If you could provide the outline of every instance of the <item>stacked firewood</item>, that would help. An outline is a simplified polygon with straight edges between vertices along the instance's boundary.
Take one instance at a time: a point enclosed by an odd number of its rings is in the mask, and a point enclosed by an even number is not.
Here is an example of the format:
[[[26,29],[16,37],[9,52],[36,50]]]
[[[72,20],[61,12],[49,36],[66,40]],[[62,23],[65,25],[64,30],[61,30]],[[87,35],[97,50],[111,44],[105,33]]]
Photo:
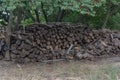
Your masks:
[[[18,62],[41,62],[45,60],[49,60],[64,59],[87,59],[91,59],[96,56],[105,55],[111,54],[116,55],[120,54],[120,33],[119,31],[115,31],[105,30],[107,31],[94,30],[79,24],[78,25],[64,24],[55,24],[55,23],[53,24],[46,25],[42,24],[37,24],[29,25],[26,29],[26,33],[24,33],[21,31],[19,31],[15,33],[11,36],[11,59]]]

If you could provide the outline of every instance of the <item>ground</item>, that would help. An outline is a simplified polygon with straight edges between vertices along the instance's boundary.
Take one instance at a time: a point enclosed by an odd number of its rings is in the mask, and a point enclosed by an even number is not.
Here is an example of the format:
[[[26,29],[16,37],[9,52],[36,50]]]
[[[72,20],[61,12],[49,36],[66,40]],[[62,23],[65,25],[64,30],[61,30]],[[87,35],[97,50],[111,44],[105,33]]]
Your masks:
[[[61,61],[52,63],[35,63],[23,64],[19,64],[7,61],[0,60],[0,80],[120,80],[120,57],[113,57],[111,58],[105,58],[99,59],[92,61],[83,60],[79,61],[72,61],[66,62]]]

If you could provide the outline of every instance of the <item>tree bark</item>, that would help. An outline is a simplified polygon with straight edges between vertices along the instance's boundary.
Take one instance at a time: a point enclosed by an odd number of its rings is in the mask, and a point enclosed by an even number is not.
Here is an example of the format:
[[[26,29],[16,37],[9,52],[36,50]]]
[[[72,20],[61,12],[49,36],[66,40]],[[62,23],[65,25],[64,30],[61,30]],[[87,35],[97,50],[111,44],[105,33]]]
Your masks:
[[[58,15],[56,20],[57,22],[61,22],[64,15],[64,10],[63,10],[59,7]]]
[[[12,33],[11,28],[12,30],[12,27],[13,15],[12,11],[10,11],[9,16],[8,27],[7,25],[6,32],[7,32],[6,35],[6,41],[8,45],[8,47],[10,50],[10,37]],[[9,50],[8,50],[6,54],[8,56],[4,56],[8,59],[11,60],[11,59],[10,55]]]
[[[48,20],[46,12],[45,12],[43,3],[41,1],[41,6],[43,14],[45,18],[46,22],[48,22]]]

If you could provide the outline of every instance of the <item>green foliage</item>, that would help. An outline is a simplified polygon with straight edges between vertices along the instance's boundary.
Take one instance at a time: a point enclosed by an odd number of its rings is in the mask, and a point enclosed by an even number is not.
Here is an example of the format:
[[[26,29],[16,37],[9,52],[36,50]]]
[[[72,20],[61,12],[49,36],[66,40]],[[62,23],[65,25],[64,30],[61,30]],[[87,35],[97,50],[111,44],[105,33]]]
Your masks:
[[[49,8],[48,11],[49,9],[48,13],[52,13],[55,7],[56,8],[60,7],[64,10],[69,10],[78,12],[82,14],[88,14],[94,16],[95,16],[94,6],[95,7],[99,7],[107,1],[105,0],[101,0],[98,2],[97,2],[93,0],[46,0],[48,1],[43,1],[43,3],[44,3],[46,7],[45,6],[46,9]]]
[[[48,22],[55,22],[58,15],[59,9],[60,7],[60,9],[65,11],[64,15],[62,19],[63,22],[69,22],[78,23],[82,23],[92,27],[101,28],[102,24],[103,25],[106,14],[108,7],[109,1],[111,4],[111,10],[109,19],[107,24],[107,28],[118,29],[120,29],[120,0],[0,0],[0,23],[2,26],[5,22],[6,25],[8,21],[9,11],[13,11],[14,16],[14,23],[16,23],[15,21],[17,21],[16,18],[17,15],[18,17],[18,8],[21,8],[23,10],[24,16],[23,21],[22,19],[22,24],[25,25],[29,25],[30,23],[34,23],[36,21],[36,17],[35,10],[37,9],[40,17],[39,17],[41,22],[44,23],[46,22],[45,16],[45,14],[48,19]],[[3,12],[5,12],[8,14],[3,14]],[[45,13],[43,11],[44,9]],[[43,8],[41,7],[43,6]],[[43,5],[42,4],[43,2]]]
[[[115,15],[111,16],[109,20],[108,25],[107,27],[110,28],[115,29],[119,29],[120,31],[120,12]]]
[[[70,22],[77,23],[78,22],[80,18],[78,17],[80,16],[78,12],[69,12],[69,14],[67,13],[64,17],[62,21],[65,22]]]
[[[23,20],[22,23],[24,26],[29,25],[31,23],[33,23],[32,19],[30,18]]]
[[[85,15],[84,20],[83,19],[82,23],[87,25],[91,27],[97,28],[97,29],[101,28],[102,24],[103,26],[105,15],[106,17],[106,10],[104,6],[104,8],[98,7],[100,8],[95,8],[96,14],[95,16]]]

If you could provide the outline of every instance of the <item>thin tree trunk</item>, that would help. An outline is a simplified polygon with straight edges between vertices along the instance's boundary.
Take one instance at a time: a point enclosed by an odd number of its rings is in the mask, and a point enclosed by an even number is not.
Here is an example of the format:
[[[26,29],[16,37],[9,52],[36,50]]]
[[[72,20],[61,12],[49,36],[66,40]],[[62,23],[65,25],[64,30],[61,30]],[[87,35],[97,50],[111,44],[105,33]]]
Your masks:
[[[12,33],[11,28],[12,30],[12,26],[13,14],[11,10],[9,14],[9,18],[8,25],[6,31],[7,32],[6,35],[6,41],[8,45],[8,47],[10,50],[10,37]],[[6,52],[6,56],[5,57],[9,60],[11,60],[11,56],[10,55],[9,50]]]
[[[18,10],[17,21],[15,26],[15,30],[18,30],[19,28],[20,23],[21,25],[22,17],[23,17],[22,14],[23,16],[22,8],[18,6]]]
[[[46,22],[48,22],[48,20],[46,12],[45,12],[43,3],[41,1],[41,6],[43,14],[45,18]]]
[[[64,14],[64,10],[63,10],[59,7],[58,15],[56,20],[57,22],[61,22]]]
[[[106,15],[103,26],[102,27],[103,31],[104,30],[106,26],[110,15],[111,9],[111,3],[109,1],[108,7],[108,11],[107,9]]]
[[[7,35],[10,37],[12,33],[11,31],[12,27],[12,22],[13,14],[11,10],[9,16],[8,26],[6,32],[7,30]],[[9,40],[10,42],[10,38],[7,38],[8,43],[10,43]]]
[[[36,7],[35,12],[36,16],[36,20],[39,24],[40,22],[39,16],[40,18],[38,10]]]

